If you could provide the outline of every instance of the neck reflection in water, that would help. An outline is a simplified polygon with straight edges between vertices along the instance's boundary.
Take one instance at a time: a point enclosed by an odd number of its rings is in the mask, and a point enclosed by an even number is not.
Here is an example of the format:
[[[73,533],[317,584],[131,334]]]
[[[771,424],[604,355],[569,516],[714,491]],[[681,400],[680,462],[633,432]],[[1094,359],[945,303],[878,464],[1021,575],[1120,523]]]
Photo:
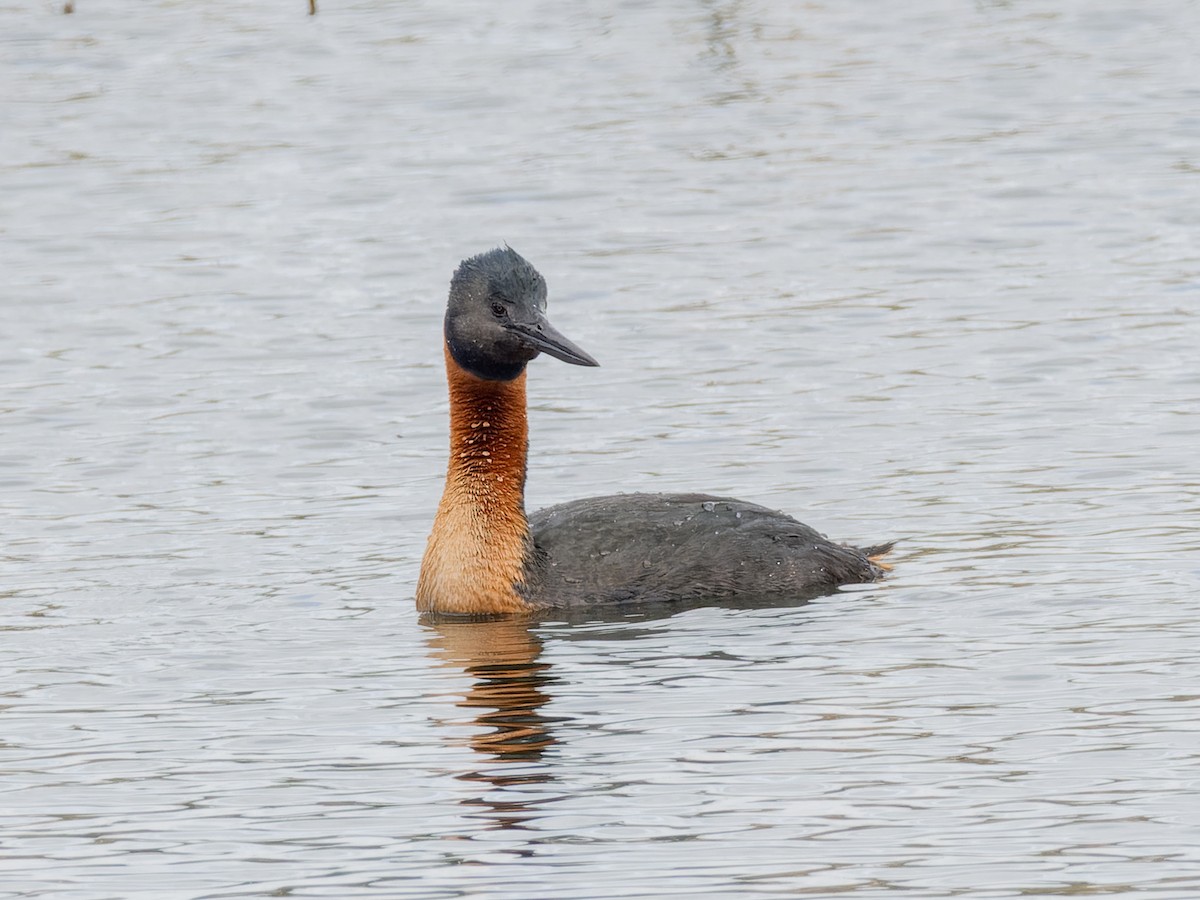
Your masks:
[[[457,706],[472,712],[470,718],[442,722],[449,726],[471,725],[476,731],[463,741],[490,763],[499,763],[459,774],[460,780],[483,783],[496,790],[484,796],[463,802],[489,810],[486,815],[503,828],[519,828],[537,814],[537,807],[555,798],[536,793],[525,794],[510,792],[513,788],[550,782],[553,778],[540,762],[546,749],[557,743],[550,727],[556,720],[539,712],[550,698],[546,689],[554,680],[548,663],[538,662],[543,646],[527,621],[508,619],[485,621],[425,619],[432,656],[444,666],[461,669],[474,681]]]

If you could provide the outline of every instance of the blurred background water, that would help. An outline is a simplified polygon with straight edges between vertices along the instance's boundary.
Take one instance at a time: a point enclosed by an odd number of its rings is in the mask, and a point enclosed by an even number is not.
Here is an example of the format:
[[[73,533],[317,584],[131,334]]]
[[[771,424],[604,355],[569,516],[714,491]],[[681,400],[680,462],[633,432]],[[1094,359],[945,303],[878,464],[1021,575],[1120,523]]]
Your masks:
[[[1193,2],[778,3],[720,0],[637,3],[323,3],[311,18],[303,3],[75,3],[0,1],[0,406],[0,504],[0,898],[263,897],[536,898],[794,896],[1200,896],[1199,481],[1200,319],[1200,5]],[[552,320],[604,364],[588,371],[541,359],[531,366],[531,508],[609,490],[710,490],[785,509],[840,540],[900,540],[890,581],[784,607],[633,611],[536,624],[421,624],[410,599],[444,468],[446,419],[439,327],[449,277],[459,259],[508,241],[548,277]]]

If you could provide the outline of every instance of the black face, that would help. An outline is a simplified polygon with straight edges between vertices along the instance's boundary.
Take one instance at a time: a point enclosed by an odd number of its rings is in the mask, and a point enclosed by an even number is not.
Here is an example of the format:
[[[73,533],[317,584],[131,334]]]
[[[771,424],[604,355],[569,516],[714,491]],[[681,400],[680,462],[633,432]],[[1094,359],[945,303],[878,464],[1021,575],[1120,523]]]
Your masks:
[[[453,276],[444,327],[446,339],[452,356],[460,366],[475,376],[490,380],[510,380],[518,376],[529,361],[543,351],[573,365],[598,366],[594,359],[556,330],[546,319],[546,285],[541,275],[515,251],[507,247],[490,251],[463,261]]]

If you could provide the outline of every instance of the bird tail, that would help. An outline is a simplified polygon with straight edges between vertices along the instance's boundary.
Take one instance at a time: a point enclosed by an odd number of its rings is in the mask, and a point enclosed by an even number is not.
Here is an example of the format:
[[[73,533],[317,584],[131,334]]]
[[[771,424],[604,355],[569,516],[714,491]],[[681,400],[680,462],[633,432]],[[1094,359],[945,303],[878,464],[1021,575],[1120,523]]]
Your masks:
[[[864,548],[860,551],[866,556],[869,562],[885,572],[893,570],[893,564],[882,561],[882,557],[890,553],[894,546],[894,542],[888,542],[886,543]]]

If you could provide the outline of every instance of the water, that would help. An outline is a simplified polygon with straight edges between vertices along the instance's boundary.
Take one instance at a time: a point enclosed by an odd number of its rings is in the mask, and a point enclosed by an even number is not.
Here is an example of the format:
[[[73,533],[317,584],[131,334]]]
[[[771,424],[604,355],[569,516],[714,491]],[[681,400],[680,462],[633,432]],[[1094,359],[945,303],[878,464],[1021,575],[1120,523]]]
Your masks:
[[[79,3],[70,17],[56,4],[0,3],[3,483],[0,898],[403,897],[560,898],[786,896],[1200,896],[1200,694],[1197,690],[1200,341],[1200,65],[1196,3],[765,4],[324,3],[314,18],[299,4]],[[839,539],[901,541],[889,582],[783,608],[712,608],[494,626],[419,623],[410,598],[444,463],[445,411],[438,328],[449,275],[458,260],[507,240],[547,275],[553,321],[604,363],[601,369],[533,364],[531,507],[616,489],[720,491],[786,509]]]

